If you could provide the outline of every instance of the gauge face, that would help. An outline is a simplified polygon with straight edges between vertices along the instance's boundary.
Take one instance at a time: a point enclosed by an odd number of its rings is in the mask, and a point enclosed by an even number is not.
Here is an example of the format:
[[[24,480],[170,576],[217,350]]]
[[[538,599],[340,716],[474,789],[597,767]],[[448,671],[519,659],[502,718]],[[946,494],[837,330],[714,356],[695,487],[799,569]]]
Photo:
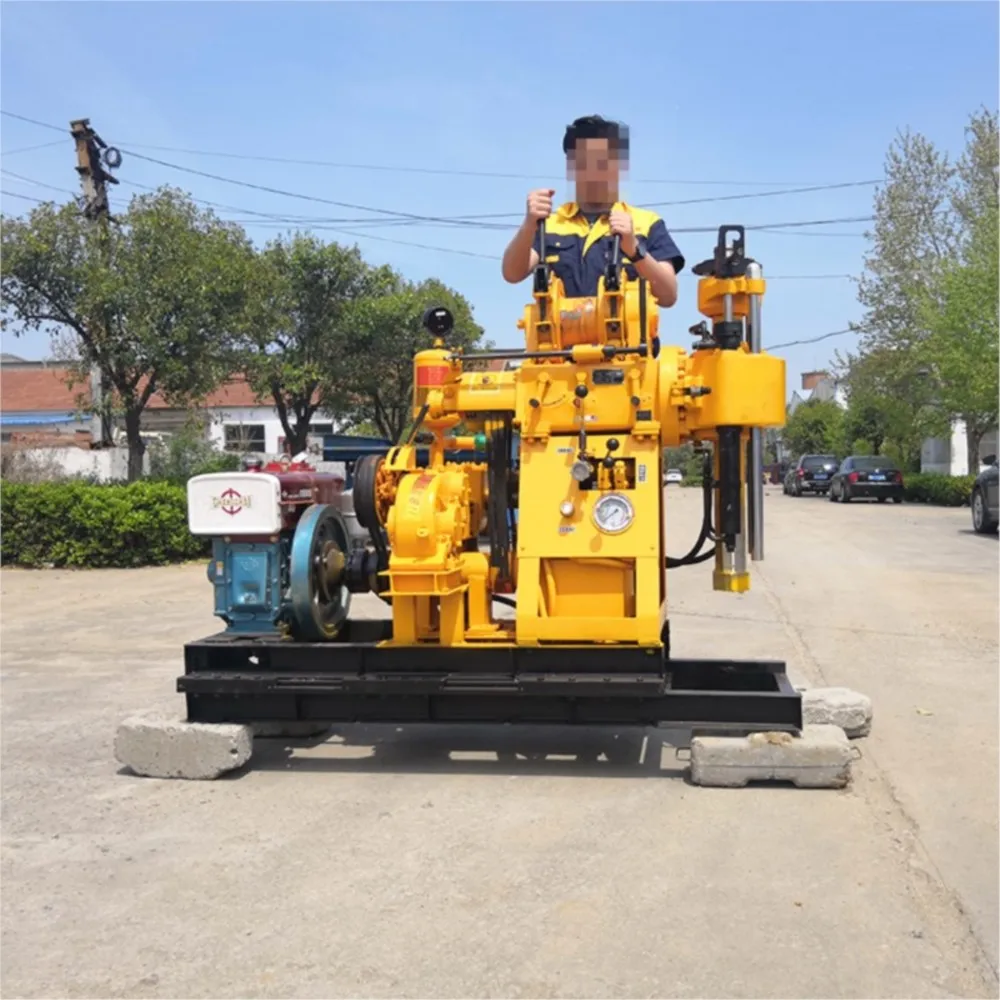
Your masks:
[[[625,531],[632,523],[634,516],[634,511],[631,503],[628,498],[620,494],[614,493],[603,496],[596,504],[593,513],[594,522],[600,531],[610,534],[616,534]]]

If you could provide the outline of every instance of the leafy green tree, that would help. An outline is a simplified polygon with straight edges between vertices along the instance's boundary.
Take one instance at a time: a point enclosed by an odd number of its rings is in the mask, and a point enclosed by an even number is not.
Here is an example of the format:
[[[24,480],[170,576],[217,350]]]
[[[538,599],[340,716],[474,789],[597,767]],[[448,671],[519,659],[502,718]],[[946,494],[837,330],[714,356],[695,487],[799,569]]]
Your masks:
[[[876,398],[862,398],[849,406],[844,419],[844,439],[851,442],[863,442],[870,450],[872,454],[879,454],[887,437],[887,414]],[[852,444],[852,452],[856,452]]]
[[[928,369],[909,363],[902,373],[893,352],[883,347],[841,359],[842,369],[839,373],[847,396],[844,434],[852,453],[861,453],[853,443],[859,440],[866,441],[866,450],[875,453],[890,451],[907,470],[919,469],[921,444],[924,437],[938,432],[937,416],[931,407],[932,397]]]
[[[925,137],[908,131],[898,135],[886,158],[886,185],[876,193],[874,226],[858,294],[865,316],[857,328],[861,335],[858,353],[842,361],[844,380],[852,397],[870,396],[864,407],[870,418],[873,406],[880,411],[886,441],[912,464],[919,461],[919,436],[945,434],[954,418],[964,419],[968,430],[970,467],[975,468],[981,437],[997,420],[997,196],[1000,160],[996,111],[982,109],[969,117],[964,154],[954,164]]]
[[[296,233],[270,242],[257,259],[254,286],[253,319],[240,351],[239,366],[258,395],[272,399],[293,454],[306,448],[309,425],[318,408],[326,408],[339,415],[350,410],[354,403],[348,372],[355,370],[355,307],[391,288],[399,281],[390,268],[372,268],[364,260],[358,248],[323,242],[310,234]]]
[[[352,349],[347,364],[331,371],[328,383],[336,400],[349,399],[343,415],[350,421],[373,423],[380,434],[397,442],[412,421],[413,360],[414,353],[433,346],[433,338],[422,326],[424,311],[431,306],[445,306],[454,317],[454,328],[448,339],[448,348],[467,350],[477,347],[488,348],[489,343],[482,343],[483,330],[475,321],[471,305],[462,295],[435,279],[412,283],[400,279],[388,293],[359,302],[353,313]]]
[[[219,385],[227,375],[227,354],[244,326],[254,252],[244,230],[196,207],[186,194],[164,187],[154,193],[135,197],[113,223],[87,222],[75,205],[42,204],[26,218],[4,219],[0,271],[4,325],[16,323],[15,336],[31,329],[44,329],[57,336],[71,333],[74,377],[81,381],[94,366],[100,370],[108,407],[123,415],[129,450],[128,481],[141,477],[145,446],[140,434],[141,415],[155,391],[174,406],[187,406]]]
[[[799,406],[789,415],[782,435],[786,446],[794,455],[813,454],[833,454],[842,455],[844,451],[844,412],[838,404],[832,401],[809,400]]]
[[[995,202],[973,220],[971,236],[960,257],[946,267],[933,290],[925,299],[923,320],[929,332],[919,351],[931,372],[937,410],[960,416],[966,426],[968,469],[978,470],[980,444],[985,434],[998,425],[1000,342],[998,335],[998,302],[1000,298],[1000,268],[998,214]]]

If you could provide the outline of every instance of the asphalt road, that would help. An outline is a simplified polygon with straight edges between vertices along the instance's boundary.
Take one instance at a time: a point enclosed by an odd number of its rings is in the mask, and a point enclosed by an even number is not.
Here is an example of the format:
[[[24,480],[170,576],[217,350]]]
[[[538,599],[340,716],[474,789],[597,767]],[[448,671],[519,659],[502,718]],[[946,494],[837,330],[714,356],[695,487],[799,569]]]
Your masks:
[[[183,641],[216,631],[202,565],[123,572],[4,572],[2,578],[2,996],[8,997],[996,997],[998,929],[998,544],[970,533],[968,511],[786,498],[776,488],[768,495],[766,553],[747,596],[715,594],[705,565],[669,574],[673,640],[677,656],[784,657],[802,684],[851,686],[872,696],[876,718],[849,789],[811,791],[780,787],[716,790],[691,787],[672,751],[647,734],[633,734],[637,762],[629,767],[575,760],[602,747],[600,734],[548,733],[557,756],[540,763],[499,761],[494,750],[517,748],[517,735],[478,732],[480,751],[448,754],[452,734],[422,730],[346,730],[324,745],[274,746],[258,754],[250,771],[212,783],[161,782],[120,773],[111,750],[117,721],[138,709],[183,709],[173,690]],[[686,552],[695,531],[699,497],[678,487],[669,492],[670,552]]]

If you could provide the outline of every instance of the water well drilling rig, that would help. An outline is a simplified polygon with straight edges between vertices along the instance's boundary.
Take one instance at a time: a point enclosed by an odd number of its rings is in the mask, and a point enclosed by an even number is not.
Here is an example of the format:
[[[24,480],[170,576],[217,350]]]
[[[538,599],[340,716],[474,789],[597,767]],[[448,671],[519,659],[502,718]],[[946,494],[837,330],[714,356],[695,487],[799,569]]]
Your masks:
[[[177,680],[192,721],[451,721],[671,725],[696,731],[800,730],[801,702],[781,662],[677,658],[670,654],[666,570],[714,560],[713,588],[738,594],[749,589],[749,561],[763,558],[762,429],[784,425],[785,363],[761,349],[761,307],[766,288],[759,263],[746,256],[743,226],[721,227],[713,257],[697,265],[699,322],[692,350],[660,345],[657,304],[643,279],[627,281],[616,239],[596,297],[567,298],[543,251],[523,319],[524,349],[463,354],[446,346],[453,321],[446,309],[429,309],[424,322],[436,341],[414,358],[414,426],[405,442],[357,462],[353,506],[372,544],[338,556],[335,507],[320,504],[300,521],[298,594],[308,593],[313,626],[280,637],[225,633],[187,644],[185,674]],[[662,449],[691,441],[704,455],[704,519],[696,543],[685,557],[666,556]],[[391,607],[391,622],[351,619],[348,595],[369,590]],[[500,359],[510,362],[502,371],[484,371],[476,362]]]

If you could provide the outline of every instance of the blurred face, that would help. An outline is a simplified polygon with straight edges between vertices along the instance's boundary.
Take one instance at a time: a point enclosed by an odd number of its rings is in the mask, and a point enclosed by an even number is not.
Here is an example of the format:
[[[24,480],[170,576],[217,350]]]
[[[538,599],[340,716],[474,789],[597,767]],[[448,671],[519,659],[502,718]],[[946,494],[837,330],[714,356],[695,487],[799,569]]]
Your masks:
[[[567,157],[567,177],[575,182],[577,203],[584,209],[608,208],[618,200],[620,175],[628,169],[627,155],[612,147],[607,139],[582,139],[577,142],[575,148]]]

